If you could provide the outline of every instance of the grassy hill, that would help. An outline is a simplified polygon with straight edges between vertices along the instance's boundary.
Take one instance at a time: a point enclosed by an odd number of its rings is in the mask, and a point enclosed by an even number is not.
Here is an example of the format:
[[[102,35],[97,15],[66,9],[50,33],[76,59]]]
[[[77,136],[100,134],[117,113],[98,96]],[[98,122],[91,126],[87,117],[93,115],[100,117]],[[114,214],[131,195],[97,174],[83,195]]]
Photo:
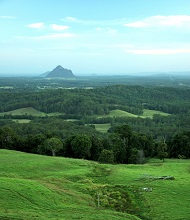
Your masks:
[[[65,158],[41,156],[12,151],[0,150],[0,219],[32,219],[44,220],[47,219],[57,220],[66,219],[78,219],[121,220],[125,219],[134,220],[141,219],[162,220],[160,219],[169,220],[190,219],[189,187],[190,181],[189,175],[190,169],[190,161],[186,160],[167,160],[164,164],[159,161],[153,161],[144,165],[106,165],[84,160]],[[166,175],[175,176],[175,180],[157,180],[156,177]],[[132,215],[125,213],[126,209]],[[146,189],[152,189],[147,191]]]
[[[22,108],[6,112],[0,113],[0,115],[14,115],[12,116],[17,115],[29,115],[38,117],[53,116],[57,116],[62,114],[60,113],[56,113],[58,112],[52,113],[46,114],[46,113],[39,111],[31,107],[25,107],[27,108]]]
[[[31,107],[26,107],[28,108],[22,108],[6,112],[0,113],[0,115],[29,115],[41,117],[46,116],[46,113],[38,111]]]
[[[0,115],[30,115],[39,117],[50,116],[57,116],[63,114],[61,113],[56,113],[58,112],[52,113],[46,114],[46,113],[39,111],[38,111],[31,107],[26,107],[28,108],[22,108],[6,112],[0,113]],[[164,116],[168,116],[169,114],[159,111],[144,109],[143,115],[141,116],[136,115],[128,112],[117,109],[118,110],[113,110],[109,112],[111,113],[106,116],[109,117],[144,117],[142,118],[148,117],[152,118],[154,114],[158,114]],[[99,117],[103,117],[101,116],[96,116]]]
[[[161,111],[152,110],[144,109],[143,112],[143,114],[139,116],[140,115],[136,115],[122,110],[113,110],[109,112],[111,113],[106,116],[109,117],[140,117],[145,118],[149,117],[150,118],[154,118],[152,117],[156,114],[158,114],[162,116],[167,116],[171,114],[165,113]]]
[[[105,117],[129,117],[138,118],[136,117],[145,118],[150,118],[152,119],[154,115],[158,114],[162,116],[169,116],[170,114],[160,111],[144,109],[143,112],[143,114],[139,116],[140,115],[136,115],[122,110],[116,109],[118,110],[111,110],[109,114],[105,116],[97,116],[98,118]],[[111,126],[111,124],[107,123],[105,124],[94,124],[96,129],[97,130],[101,132],[106,133]]]

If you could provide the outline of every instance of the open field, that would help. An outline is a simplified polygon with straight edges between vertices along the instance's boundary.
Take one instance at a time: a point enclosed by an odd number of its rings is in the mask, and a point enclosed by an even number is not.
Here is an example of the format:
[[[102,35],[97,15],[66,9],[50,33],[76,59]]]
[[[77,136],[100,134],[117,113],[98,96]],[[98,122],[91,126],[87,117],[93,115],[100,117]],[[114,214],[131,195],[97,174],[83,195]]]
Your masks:
[[[113,110],[109,112],[111,113],[107,116],[110,117],[139,117],[136,115],[125,111],[119,110]]]
[[[109,123],[105,124],[94,124],[96,129],[97,130],[103,133],[106,133],[111,126],[111,124]]]
[[[118,110],[111,110],[109,114],[105,116],[108,117],[137,117],[148,118],[146,117],[150,118],[153,118],[154,115],[158,114],[162,116],[169,116],[170,114],[159,111],[153,110],[144,109],[143,112],[143,114],[141,115],[136,115],[122,110],[116,109]],[[101,117],[103,117],[102,115]]]
[[[31,107],[26,107],[28,108],[22,108],[6,112],[4,112],[0,113],[0,116],[6,115],[21,116],[27,115],[28,116],[42,117],[49,116],[49,117],[63,115],[62,113],[55,112],[47,114],[43,112],[37,110]],[[17,120],[18,119],[14,120],[15,122],[22,123],[27,123],[31,120],[26,121],[25,119],[21,120],[19,119]]]
[[[30,122],[32,120],[26,119],[13,119],[13,121],[17,123],[26,124]]]
[[[112,110],[109,112],[111,113],[105,116],[110,117],[144,117],[142,118],[148,117],[152,118],[154,116],[152,115],[158,114],[164,116],[168,116],[169,114],[160,111],[144,109],[143,115],[142,116],[136,115],[122,110],[116,109],[118,110]],[[43,112],[35,110],[35,109],[31,107],[26,107],[28,108],[22,108],[6,112],[0,113],[0,115],[29,115],[42,117],[47,116],[58,116],[63,114],[61,113],[56,112],[47,114]],[[96,116],[99,117],[103,117],[101,116]]]
[[[146,118],[150,118],[152,119],[155,114],[158,114],[162,116],[167,116],[170,114],[159,111],[144,109],[143,114],[141,116],[130,113],[125,111],[119,110],[113,110],[109,112],[111,113],[103,117],[133,117],[138,118],[136,117]],[[112,126],[109,124],[94,124],[96,129],[97,130],[104,133],[108,131],[107,130]],[[104,116],[96,116],[99,117],[99,118]]]
[[[89,219],[120,220],[127,219],[132,220],[139,219],[133,215],[113,210],[119,206],[123,208],[122,204],[132,199],[136,215],[140,216],[140,219],[163,220],[169,220],[190,219],[190,202],[189,198],[190,170],[190,160],[166,160],[165,164],[157,160],[153,160],[147,164],[141,165],[106,165],[84,160],[79,160],[67,158],[41,156],[6,150],[0,150],[0,219],[32,219],[37,219],[41,220],[50,219]],[[169,175],[174,176],[174,180],[157,180],[153,177],[167,176]],[[121,197],[127,189],[131,193],[128,199]],[[119,198],[112,200],[113,204],[107,203],[114,194]],[[99,207],[98,209],[97,196],[99,194]],[[144,188],[152,190],[146,191]],[[106,194],[106,189],[109,189]]]
[[[157,114],[163,116],[169,116],[170,114],[160,111],[152,110],[144,109],[143,114],[141,117],[146,118],[147,117],[151,118],[155,115]]]
[[[33,108],[29,107],[25,108],[22,108],[6,112],[0,113],[0,115],[30,115],[34,116],[43,117],[47,115],[46,113],[38,111]]]

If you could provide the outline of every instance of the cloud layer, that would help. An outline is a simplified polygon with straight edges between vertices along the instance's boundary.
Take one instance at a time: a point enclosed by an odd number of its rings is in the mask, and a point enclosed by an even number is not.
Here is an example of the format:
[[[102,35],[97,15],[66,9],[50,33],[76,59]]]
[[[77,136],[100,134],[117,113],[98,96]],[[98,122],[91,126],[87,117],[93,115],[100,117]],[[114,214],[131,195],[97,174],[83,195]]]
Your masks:
[[[134,28],[138,28],[153,27],[185,27],[183,26],[188,27],[186,26],[190,27],[190,16],[188,15],[174,15],[168,16],[156,15],[158,16],[153,16],[145,18],[145,19],[129,23],[127,23],[123,26]]]
[[[126,50],[127,53],[135,54],[140,55],[165,55],[180,54],[188,54],[190,53],[190,49],[136,49],[132,50]]]
[[[35,23],[26,25],[28,28],[41,29],[45,27],[45,26],[43,22],[38,22],[40,23]]]

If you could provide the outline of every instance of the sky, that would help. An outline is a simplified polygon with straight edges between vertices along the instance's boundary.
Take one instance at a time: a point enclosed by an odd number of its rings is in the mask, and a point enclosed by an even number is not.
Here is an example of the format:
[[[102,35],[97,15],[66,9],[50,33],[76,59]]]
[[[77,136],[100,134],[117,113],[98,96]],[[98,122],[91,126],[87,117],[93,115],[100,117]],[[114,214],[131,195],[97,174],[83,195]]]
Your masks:
[[[64,68],[71,69],[75,75],[106,74],[126,74],[155,72],[190,71],[190,0],[0,0],[0,73],[7,74],[38,74],[50,71],[58,65],[62,65]]]

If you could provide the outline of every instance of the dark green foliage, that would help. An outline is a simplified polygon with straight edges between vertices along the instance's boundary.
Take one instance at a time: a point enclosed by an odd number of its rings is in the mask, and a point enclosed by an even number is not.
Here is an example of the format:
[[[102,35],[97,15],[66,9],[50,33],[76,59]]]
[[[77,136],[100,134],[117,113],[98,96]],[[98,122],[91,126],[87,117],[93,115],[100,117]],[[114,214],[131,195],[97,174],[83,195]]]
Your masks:
[[[18,141],[18,136],[16,134],[10,127],[5,126],[1,128],[0,129],[0,148],[3,149],[12,149],[12,150],[16,149],[16,148]]]
[[[148,213],[149,211],[149,207],[141,192],[136,188],[131,186],[132,187],[128,187],[120,185],[116,185],[110,186],[112,185],[106,185],[106,186],[98,188],[94,193],[95,200],[98,207],[101,208],[106,208],[115,210],[119,212],[125,212],[136,215],[137,216],[143,219],[148,219],[145,215],[143,216],[142,217],[141,213]]]
[[[115,85],[113,86],[101,87],[94,89],[78,89],[70,90],[66,89],[50,90],[41,90],[37,92],[29,90],[17,90],[13,92],[11,91],[0,91],[0,106],[3,106],[0,111],[3,112],[26,107],[32,107],[36,109],[47,113],[54,112],[59,112],[67,114],[78,115],[99,115],[108,114],[110,110],[118,109],[130,112],[137,115],[141,115],[143,112],[143,108],[162,111],[173,114],[186,113],[189,111],[190,103],[189,104],[190,94],[189,89],[185,89],[164,87],[151,87],[147,88],[140,86],[135,86]]]
[[[69,81],[65,82],[59,82],[55,80],[49,81],[45,81],[41,79],[33,79],[30,84],[28,79],[16,79],[8,81],[2,78],[2,85],[11,84],[14,89],[0,90],[0,112],[3,112],[25,107],[32,107],[40,111],[47,113],[53,113],[58,112],[63,114],[51,117],[46,116],[42,118],[35,116],[27,115],[1,115],[0,126],[0,147],[34,153],[52,154],[51,150],[42,146],[45,140],[56,137],[63,141],[64,147],[55,153],[62,156],[81,158],[85,158],[97,161],[104,150],[107,150],[113,153],[113,163],[144,163],[144,158],[158,156],[163,159],[167,156],[177,158],[190,158],[190,141],[188,129],[190,130],[190,91],[188,87],[178,87],[176,83],[174,87],[146,86],[123,85],[121,78],[114,79],[121,85],[113,85],[113,78],[108,80],[110,84],[103,80],[92,78],[96,81],[86,82],[85,80],[73,82]],[[126,111],[140,116],[145,108],[171,113],[172,115],[166,117],[154,114],[153,118],[127,117],[106,117],[111,111],[116,109]],[[113,126],[109,129],[109,134],[104,134],[104,136],[95,130],[94,123],[109,123]],[[31,119],[30,124],[23,124],[13,123],[10,119]],[[163,150],[159,144],[155,145],[155,143],[159,143],[163,136],[166,138],[167,149]],[[97,85],[93,88],[83,89],[84,85]],[[69,88],[75,85],[76,89],[58,89],[61,85],[65,88]],[[84,144],[83,135],[88,139],[90,144]],[[66,119],[76,119],[72,122],[67,122]],[[106,82],[107,86],[99,87]],[[38,89],[46,87],[50,89]],[[76,139],[79,134],[79,141]],[[85,126],[87,122],[89,125]]]
[[[52,156],[56,156],[56,153],[60,151],[63,147],[63,143],[59,138],[53,137],[51,138],[49,138],[45,140],[41,148],[44,148],[46,150],[50,150],[52,155]]]
[[[176,158],[179,157],[186,158],[190,158],[190,131],[183,131],[185,132],[180,132],[180,133],[173,136],[173,137],[170,142],[169,140],[168,146],[169,144],[168,148],[169,156],[172,157]]]
[[[93,135],[91,138],[91,144],[92,142],[91,151],[91,159],[97,161],[98,161],[98,159],[101,153],[104,148],[102,139],[100,137],[96,136]]]
[[[112,150],[108,150],[104,149],[104,151],[103,149],[98,159],[99,162],[103,163],[107,163],[112,164],[114,161],[114,155]]]
[[[157,145],[157,150],[159,159],[162,160],[163,160],[164,163],[164,159],[168,157],[167,148],[167,144],[164,142],[159,142]]]
[[[72,139],[71,143],[70,143],[73,154],[75,158],[81,158],[83,159],[88,158],[86,159],[90,158],[91,154],[91,150],[92,144],[91,140],[88,135],[80,134],[82,135],[77,135]]]

